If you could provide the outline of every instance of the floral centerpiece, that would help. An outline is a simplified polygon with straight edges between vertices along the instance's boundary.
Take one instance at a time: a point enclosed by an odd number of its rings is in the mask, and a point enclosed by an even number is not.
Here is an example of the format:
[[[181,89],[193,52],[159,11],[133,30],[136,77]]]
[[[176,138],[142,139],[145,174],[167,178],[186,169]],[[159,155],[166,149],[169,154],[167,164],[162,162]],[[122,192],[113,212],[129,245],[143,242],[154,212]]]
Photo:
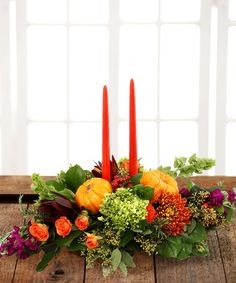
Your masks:
[[[100,260],[104,277],[118,268],[126,275],[128,267],[136,267],[132,257],[136,250],[142,250],[148,254],[157,254],[161,256],[183,259],[192,256],[203,256],[209,254],[206,242],[208,231],[223,226],[231,220],[236,199],[236,189],[226,191],[222,183],[206,190],[189,181],[186,187],[178,188],[176,177],[188,177],[195,173],[199,174],[211,168],[215,163],[213,159],[199,158],[195,154],[188,158],[176,158],[173,167],[160,167],[154,170],[145,170],[137,159],[136,125],[135,108],[134,83],[131,79],[130,88],[130,144],[129,159],[124,158],[117,162],[114,156],[110,162],[109,123],[107,89],[103,88],[103,102],[102,163],[98,162],[91,172],[83,169],[78,165],[72,166],[65,172],[60,172],[56,179],[45,181],[37,174],[32,174],[32,189],[37,195],[36,201],[31,209],[24,209],[21,204],[21,211],[25,219],[24,224],[20,227],[14,226],[14,230],[0,237],[0,256],[8,256],[15,255],[22,260],[36,253],[43,252],[42,258],[35,270],[42,271],[62,247],[67,247],[69,251],[78,253],[86,259],[86,267],[90,268],[96,260]]]
[[[112,157],[111,166],[111,181],[103,180],[101,163],[98,162],[92,171],[83,170],[79,165],[72,166],[65,172],[60,172],[56,179],[45,181],[37,174],[32,174],[32,190],[39,196],[31,209],[24,209],[21,204],[21,211],[26,221],[21,227],[15,226],[11,232],[1,237],[0,242],[0,250],[1,256],[7,256],[16,255],[19,259],[24,259],[43,250],[44,254],[36,270],[41,271],[45,268],[50,260],[65,246],[69,251],[76,252],[85,257],[87,269],[91,267],[96,260],[100,259],[104,276],[119,268],[126,276],[128,267],[135,267],[132,254],[137,250],[142,250],[150,255],[155,254],[162,256],[182,259],[192,256],[203,256],[209,253],[206,242],[208,231],[223,226],[232,218],[236,195],[235,189],[226,191],[222,183],[207,190],[202,188],[189,181],[186,187],[178,189],[176,177],[188,177],[195,173],[199,173],[213,166],[215,162],[211,159],[199,158],[194,154],[189,158],[176,158],[173,170],[169,167],[160,167],[154,170],[146,170],[139,164],[138,173],[130,177],[129,172],[129,160],[124,158],[117,162]]]

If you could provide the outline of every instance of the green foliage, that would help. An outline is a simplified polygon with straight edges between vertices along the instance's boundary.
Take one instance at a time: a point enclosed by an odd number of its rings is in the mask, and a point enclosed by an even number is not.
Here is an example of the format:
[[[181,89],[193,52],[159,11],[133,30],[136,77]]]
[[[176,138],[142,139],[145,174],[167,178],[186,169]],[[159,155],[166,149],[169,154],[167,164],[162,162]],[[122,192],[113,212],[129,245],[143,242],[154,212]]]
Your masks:
[[[42,200],[54,200],[58,195],[61,196],[62,196],[73,202],[75,202],[75,197],[73,192],[65,187],[62,190],[62,186],[57,186],[57,184],[54,188],[55,182],[49,181],[45,182],[39,174],[33,174],[32,177],[32,183],[31,188],[37,195],[38,193],[38,199],[36,203],[37,204],[39,205]]]
[[[140,184],[140,180],[142,176],[142,174],[140,173],[133,175],[130,180],[132,181],[130,182],[134,185]]]
[[[39,272],[43,271],[46,267],[48,264],[53,258],[56,254],[55,251],[51,251],[46,253],[45,253],[42,259],[38,264],[36,268],[36,271]]]
[[[64,237],[57,238],[55,239],[55,243],[60,247],[65,246],[69,247],[74,239],[75,239],[80,235],[82,234],[82,231],[78,230],[76,231],[71,232],[68,236]]]
[[[111,255],[112,262],[112,266],[114,271],[117,269],[120,264],[122,256],[120,251],[117,247],[115,250],[114,249]]]
[[[141,198],[141,199],[150,200],[153,198],[154,193],[154,189],[150,187],[146,186],[148,187],[146,187],[141,184],[139,184],[133,187],[133,192]]]
[[[195,173],[198,174],[202,174],[204,170],[208,170],[215,166],[215,160],[208,158],[200,158],[195,154],[194,154],[188,158],[184,157],[176,157],[173,165],[174,169],[173,169],[169,166],[165,167],[161,166],[158,169],[165,173],[170,175],[175,178],[178,177],[182,177],[186,178],[191,176]]]
[[[76,192],[76,191],[80,185],[82,185],[86,180],[87,173],[78,165],[77,165],[70,167],[66,173],[65,174],[65,181],[68,188],[74,192]]]

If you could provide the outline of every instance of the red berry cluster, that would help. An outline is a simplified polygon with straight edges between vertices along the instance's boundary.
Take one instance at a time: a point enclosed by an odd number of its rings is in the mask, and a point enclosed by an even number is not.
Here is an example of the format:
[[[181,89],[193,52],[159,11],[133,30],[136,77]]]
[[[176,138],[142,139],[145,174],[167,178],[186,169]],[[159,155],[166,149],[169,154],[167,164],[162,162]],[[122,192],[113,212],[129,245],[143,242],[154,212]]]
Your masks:
[[[116,190],[117,188],[126,187],[131,187],[132,185],[131,181],[130,180],[130,176],[120,177],[122,176],[116,175],[115,174],[114,179],[111,183],[111,184],[113,188],[114,189]]]

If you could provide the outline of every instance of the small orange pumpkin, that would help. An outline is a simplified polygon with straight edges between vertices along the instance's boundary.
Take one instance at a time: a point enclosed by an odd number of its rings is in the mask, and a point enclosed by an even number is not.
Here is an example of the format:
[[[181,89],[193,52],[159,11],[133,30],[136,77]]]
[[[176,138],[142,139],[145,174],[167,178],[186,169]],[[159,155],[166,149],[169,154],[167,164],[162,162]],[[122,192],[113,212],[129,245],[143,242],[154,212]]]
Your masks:
[[[84,208],[89,210],[94,213],[98,213],[98,212],[103,201],[104,195],[109,192],[112,192],[112,188],[110,183],[104,179],[100,178],[91,178],[82,184],[77,190],[75,195],[75,199],[77,204],[81,209]]]
[[[159,170],[149,170],[151,171],[144,172],[140,181],[140,183],[144,185],[145,186],[149,186],[153,188],[154,188],[154,192],[155,198],[159,198],[162,193],[163,192],[167,192],[173,194],[175,194],[179,192],[177,183],[174,178],[164,173]]]

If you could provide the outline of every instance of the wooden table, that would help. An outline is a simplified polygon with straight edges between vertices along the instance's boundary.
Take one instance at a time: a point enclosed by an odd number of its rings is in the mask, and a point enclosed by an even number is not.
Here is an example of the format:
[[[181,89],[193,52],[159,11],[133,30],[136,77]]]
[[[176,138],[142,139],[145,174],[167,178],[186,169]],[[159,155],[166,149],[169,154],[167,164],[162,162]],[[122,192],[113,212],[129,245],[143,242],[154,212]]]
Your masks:
[[[128,277],[126,279],[119,271],[105,280],[102,276],[100,268],[97,263],[93,269],[86,270],[84,259],[72,253],[65,251],[60,253],[43,272],[39,273],[35,272],[35,267],[41,255],[35,255],[25,260],[17,260],[14,256],[9,258],[5,257],[0,259],[0,283],[4,283],[15,282],[19,283],[46,282],[66,282],[71,283],[76,282],[97,283],[101,282],[108,283],[129,283],[133,282],[138,283],[166,282],[177,283],[221,283],[225,282],[232,283],[236,283],[236,220],[220,231],[210,233],[208,242],[210,251],[210,256],[206,257],[193,257],[186,260],[180,261],[153,256],[150,257],[142,253],[135,253],[136,268],[130,269]],[[0,176],[0,230],[2,234],[6,230],[10,230],[13,224],[21,225],[22,218],[19,212],[17,200],[19,194],[25,194],[26,206],[31,202],[34,196],[30,189],[30,185],[31,181],[29,176]],[[204,176],[192,178],[195,183],[208,187],[216,184],[220,181],[224,181],[227,188],[231,188],[236,186],[236,177],[208,177]],[[178,180],[181,187],[187,180]]]

